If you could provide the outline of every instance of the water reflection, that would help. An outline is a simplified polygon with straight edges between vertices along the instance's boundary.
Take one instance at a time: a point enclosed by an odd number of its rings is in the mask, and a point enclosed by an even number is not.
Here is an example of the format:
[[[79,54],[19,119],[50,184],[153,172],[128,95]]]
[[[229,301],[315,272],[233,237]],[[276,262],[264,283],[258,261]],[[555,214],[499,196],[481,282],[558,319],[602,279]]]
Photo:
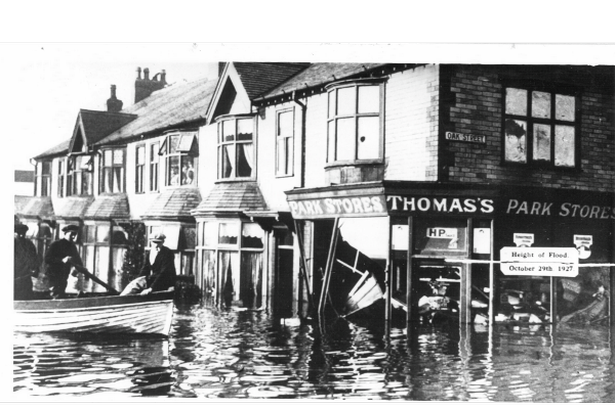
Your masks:
[[[388,338],[381,329],[371,329],[340,319],[328,321],[323,327],[291,320],[278,320],[261,311],[216,310],[197,306],[177,309],[170,339],[76,338],[47,335],[14,334],[13,397],[92,396],[99,400],[149,396],[164,398],[334,399],[446,401],[549,402],[615,402],[615,361],[612,353],[614,346],[608,328],[572,328],[552,330],[550,326],[441,327],[425,326],[413,330],[413,336],[407,338],[406,329],[394,328]]]

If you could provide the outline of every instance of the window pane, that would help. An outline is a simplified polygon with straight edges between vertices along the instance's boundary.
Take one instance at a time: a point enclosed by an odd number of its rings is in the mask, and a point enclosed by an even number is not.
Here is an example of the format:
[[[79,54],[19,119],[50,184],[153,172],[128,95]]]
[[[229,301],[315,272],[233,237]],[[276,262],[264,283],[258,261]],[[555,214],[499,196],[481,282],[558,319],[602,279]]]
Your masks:
[[[158,153],[159,149],[159,144],[157,143],[155,143],[151,145],[150,150],[150,160],[152,163],[156,163],[159,161],[159,157]]]
[[[138,146],[136,150],[136,163],[139,165],[141,165],[145,163],[145,147],[143,146]]]
[[[178,144],[179,144],[180,136],[178,135],[171,135],[168,139],[168,153],[173,153],[177,152]]]
[[[217,223],[213,222],[203,222],[203,245],[209,247],[214,247],[217,243]]]
[[[355,114],[355,87],[347,87],[338,89],[338,96],[337,94],[338,101],[337,114],[338,116],[343,115]]]
[[[355,160],[355,118],[350,118],[348,119],[342,119],[337,121],[337,131],[336,135],[337,139],[337,160]]]
[[[237,144],[237,164],[236,177],[249,177],[252,175],[253,163],[253,143],[243,143],[241,144]]]
[[[516,115],[527,115],[527,91],[525,90],[513,88],[506,88],[506,113]]]
[[[555,128],[555,166],[575,167],[575,129],[571,126],[563,126],[557,125]]]
[[[225,121],[221,123],[222,129],[222,142],[226,142],[235,140],[235,124],[234,120],[228,120],[230,121]]]
[[[327,162],[331,162],[335,161],[335,139],[336,141],[335,132],[335,120],[328,122],[328,143]]]
[[[551,114],[551,95],[550,93],[534,91],[532,94],[532,116],[538,118],[550,118]]]
[[[505,160],[510,162],[527,163],[527,145],[526,130],[527,126],[525,121],[523,121],[508,119],[505,124]]]
[[[116,165],[123,165],[123,157],[124,151],[121,149],[116,149],[118,150],[113,150],[113,164]]]
[[[113,182],[114,186],[113,188],[113,192],[122,192],[123,190],[123,168],[121,167],[116,167],[118,168],[113,168],[114,181]]]
[[[358,89],[359,94],[358,101],[359,105],[358,108],[358,112],[361,113],[380,112],[380,86],[360,86]]]
[[[575,99],[573,96],[557,95],[556,93],[556,119],[566,121],[575,121]]]
[[[286,144],[285,142],[286,138],[281,138],[277,140],[277,146],[276,169],[276,174],[285,174],[285,170],[286,148]]]
[[[232,158],[230,154],[234,152],[234,146],[224,145],[219,147],[219,152],[220,174],[220,178],[227,178],[231,177],[234,165],[234,155]]]
[[[293,116],[293,111],[285,111],[287,112],[280,113],[278,117],[278,136],[288,136],[293,134],[293,122],[292,124]]]
[[[533,160],[541,160],[550,161],[551,157],[551,128],[549,125],[541,124],[535,124],[534,127],[533,150]]]
[[[329,92],[328,97],[329,95],[328,101],[329,107],[328,114],[328,118],[332,118],[335,116],[336,100],[336,90],[334,90]]]
[[[109,234],[110,226],[108,225],[98,225],[96,231],[96,242],[108,242],[109,238]]]
[[[184,156],[181,158],[182,166],[182,182],[181,180],[182,185],[189,185],[194,184],[195,175],[195,171],[193,165],[193,158],[189,156]]]
[[[284,170],[285,174],[291,174],[293,171],[293,148],[292,144],[293,142],[293,138],[288,137],[290,138],[284,138],[285,154],[286,152],[285,161],[285,168]]]
[[[242,227],[242,248],[263,248],[263,239],[264,233],[262,229],[258,224],[254,223],[244,223]]]
[[[218,244],[238,244],[238,225],[233,223],[220,223],[219,226]]]
[[[357,149],[357,155],[358,159],[376,159],[380,157],[380,146],[379,117],[359,117],[358,122]]]
[[[173,156],[168,158],[169,174],[168,172],[169,178],[169,184],[172,185],[179,185],[180,180],[179,171],[179,157],[175,156]]]
[[[96,236],[96,226],[90,225],[86,225],[85,228],[85,242],[89,243],[93,243],[97,240],[95,240]]]
[[[112,162],[112,158],[113,152],[110,150],[106,150],[104,153],[103,160],[104,158],[104,166],[111,166]]]
[[[253,123],[252,119],[242,119],[237,121],[237,141],[251,141],[253,132]]]

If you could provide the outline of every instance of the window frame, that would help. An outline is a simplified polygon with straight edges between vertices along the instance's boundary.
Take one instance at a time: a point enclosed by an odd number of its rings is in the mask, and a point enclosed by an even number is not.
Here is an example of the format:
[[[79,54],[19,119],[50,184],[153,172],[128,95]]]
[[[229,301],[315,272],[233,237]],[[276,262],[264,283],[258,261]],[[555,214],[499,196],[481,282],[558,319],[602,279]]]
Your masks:
[[[382,78],[371,78],[369,79],[364,79],[341,81],[330,84],[325,87],[327,91],[327,129],[326,162],[328,166],[332,166],[352,164],[361,164],[384,163],[384,144],[385,87],[386,81]],[[378,152],[377,157],[360,159],[358,138],[359,128],[358,123],[361,118],[378,118]],[[337,125],[340,120],[346,120],[352,118],[354,129],[354,147],[353,158],[349,159],[338,159],[338,153],[339,153]],[[360,99],[359,98],[359,87],[378,87],[379,95],[378,112],[359,112]],[[353,88],[354,99],[352,111],[348,113],[339,113],[339,90]],[[334,102],[335,106],[333,112],[331,105],[331,93],[335,94]],[[334,150],[333,154],[335,157],[331,159],[332,147]],[[332,123],[334,124],[333,129],[333,136],[331,135]],[[332,141],[331,137],[336,138]]]
[[[149,145],[149,158],[148,162],[149,170],[149,191],[154,192],[159,192],[159,183],[160,161],[160,141],[156,141]]]
[[[89,155],[72,155],[68,157],[66,168],[67,175],[66,190],[66,196],[88,196],[93,194],[93,173],[92,171],[93,157]],[[78,162],[83,162],[80,158],[84,158],[86,167],[82,166],[78,167]],[[81,178],[78,178],[77,175],[81,175]],[[77,186],[78,181],[82,182]]]
[[[217,127],[216,153],[217,161],[217,181],[249,181],[256,180],[257,165],[256,148],[256,140],[257,118],[255,114],[244,114],[242,115],[226,115],[216,119]],[[237,176],[237,167],[239,159],[238,151],[238,146],[247,145],[252,144],[251,155],[252,153],[252,163],[250,176]],[[223,148],[232,145],[235,158],[235,162],[231,171],[231,175],[224,177],[222,176],[223,166],[222,168]],[[252,138],[248,141],[238,140],[237,135],[238,123],[243,120],[251,120]],[[234,122],[234,128],[235,132],[233,141],[223,141],[223,134],[224,124]]]
[[[287,108],[276,111],[275,133],[276,137],[275,150],[275,173],[276,177],[290,177],[294,176],[295,158],[295,112],[294,108]],[[289,135],[281,135],[281,115],[290,114],[291,118],[291,129]],[[282,153],[287,154],[282,158]],[[284,151],[281,149],[284,145]]]
[[[135,147],[135,194],[141,194],[145,193],[145,169],[147,161],[147,147],[145,143],[141,144],[137,144]],[[141,148],[143,151],[143,161],[141,164],[139,161],[139,151]]]
[[[502,85],[502,108],[501,141],[502,145],[501,156],[502,166],[564,171],[579,171],[581,167],[581,131],[582,125],[581,94],[579,89],[570,85],[552,84],[534,81],[515,81],[504,81]],[[525,162],[507,160],[506,141],[506,120],[517,120],[526,122]],[[557,126],[566,126],[574,128],[574,166],[556,165],[556,135],[555,130]],[[536,125],[547,125],[550,131],[549,160],[535,159],[534,144],[534,130]],[[511,114],[506,112],[507,96],[507,89],[518,89],[526,91],[526,115]],[[574,97],[574,121],[569,121],[556,119],[556,96]],[[551,94],[549,101],[550,107],[549,118],[532,117],[533,97],[534,92]]]
[[[99,193],[115,194],[120,193],[126,193],[126,146],[121,147],[112,147],[101,149],[100,171],[101,169],[100,176]],[[104,185],[107,180],[107,174],[106,170],[110,168],[110,173],[111,177],[115,174],[114,170],[118,168],[121,170],[121,177],[120,184],[117,191],[113,188],[112,184],[109,192]],[[114,163],[115,151],[122,151],[122,165]],[[106,164],[105,154],[110,151],[111,153],[111,162],[110,166]]]
[[[197,154],[194,148],[195,140],[198,141],[196,132],[173,132],[165,135],[163,143],[160,146],[159,155],[163,157],[165,168],[164,183],[165,187],[193,186],[196,187],[197,183]],[[190,183],[186,183],[184,174],[182,176],[184,163],[190,163],[193,176]],[[178,183],[171,183],[174,177],[171,173],[172,168],[171,164],[174,158],[177,158],[178,169],[177,180]],[[179,149],[184,138],[191,138],[191,146],[187,149]],[[178,137],[177,146],[173,152],[171,150],[173,149],[171,141],[173,137]],[[187,157],[192,160],[186,161]]]
[[[68,160],[65,158],[60,158],[58,161],[58,169],[57,176],[58,174],[57,193],[57,197],[61,198],[66,196],[65,186],[67,178],[67,164]]]
[[[51,188],[51,182],[53,170],[53,160],[42,160],[37,162],[36,167],[35,190],[40,197],[47,197],[51,196],[52,189]],[[48,165],[48,169],[47,173],[44,173],[46,163]]]

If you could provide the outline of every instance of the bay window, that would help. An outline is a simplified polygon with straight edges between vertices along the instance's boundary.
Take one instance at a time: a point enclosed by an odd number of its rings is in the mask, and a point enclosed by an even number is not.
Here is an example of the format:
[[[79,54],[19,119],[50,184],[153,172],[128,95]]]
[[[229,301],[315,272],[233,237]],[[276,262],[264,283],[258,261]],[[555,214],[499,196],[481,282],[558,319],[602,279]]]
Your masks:
[[[383,153],[383,137],[381,128],[382,120],[382,100],[383,86],[380,82],[366,81],[347,82],[330,85],[328,91],[328,135],[327,162],[351,162],[365,160],[375,160],[382,159]]]
[[[578,122],[577,103],[576,96],[571,93],[558,93],[547,90],[524,87],[506,87],[504,91],[504,161],[510,163],[533,165],[544,165],[562,168],[573,168],[577,167]]]
[[[252,178],[255,174],[254,153],[253,134],[254,136],[254,121],[253,117],[232,117],[220,120],[218,124],[218,179]]]

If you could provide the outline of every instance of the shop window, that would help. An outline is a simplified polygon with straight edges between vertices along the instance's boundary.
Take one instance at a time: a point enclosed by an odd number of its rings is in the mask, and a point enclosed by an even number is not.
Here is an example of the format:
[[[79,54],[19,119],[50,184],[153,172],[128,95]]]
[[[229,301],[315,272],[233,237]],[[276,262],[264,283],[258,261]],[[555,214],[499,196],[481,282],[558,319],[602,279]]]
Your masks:
[[[253,137],[254,131],[254,119],[251,117],[233,117],[220,120],[218,124],[218,179],[227,179],[252,178],[255,174],[254,151]]]
[[[67,176],[67,195],[71,196],[92,195],[92,182],[93,178],[92,167],[93,160],[91,156],[73,156],[68,159]]]
[[[150,145],[149,158],[149,189],[153,192],[158,191],[159,160],[159,152],[160,150],[158,141]]]
[[[277,113],[276,133],[276,176],[292,176],[293,172],[294,140],[294,114],[292,110],[282,111]]]
[[[166,168],[166,173],[165,182],[166,186],[175,186],[194,185],[196,176],[195,165],[195,158],[197,153],[196,142],[196,135],[192,133],[188,134],[173,134],[167,136],[159,152],[164,156]]]
[[[383,153],[383,137],[381,129],[382,117],[382,103],[383,85],[379,83],[361,82],[335,84],[328,90],[328,146],[327,163],[349,161],[374,160],[382,159]]]
[[[125,165],[125,148],[119,148],[117,149],[108,149],[103,151],[102,160],[102,174],[101,193],[119,193],[125,191],[125,177],[124,173]]]
[[[45,197],[50,196],[51,188],[50,189],[51,181],[51,161],[42,161],[37,163],[36,170],[36,186],[35,188],[41,197]]]
[[[449,220],[427,219],[416,220],[415,227],[415,254],[433,255],[450,254],[458,254],[465,253],[467,249],[467,224],[466,220]]]
[[[504,91],[505,108],[504,125],[504,162],[509,163],[532,165],[552,166],[560,168],[573,168],[577,167],[578,128],[577,97],[569,93],[560,93],[540,89],[516,87],[506,87]]]
[[[146,149],[145,145],[136,145],[135,160],[135,193],[144,193],[145,189],[144,182],[145,158],[146,154]]]

